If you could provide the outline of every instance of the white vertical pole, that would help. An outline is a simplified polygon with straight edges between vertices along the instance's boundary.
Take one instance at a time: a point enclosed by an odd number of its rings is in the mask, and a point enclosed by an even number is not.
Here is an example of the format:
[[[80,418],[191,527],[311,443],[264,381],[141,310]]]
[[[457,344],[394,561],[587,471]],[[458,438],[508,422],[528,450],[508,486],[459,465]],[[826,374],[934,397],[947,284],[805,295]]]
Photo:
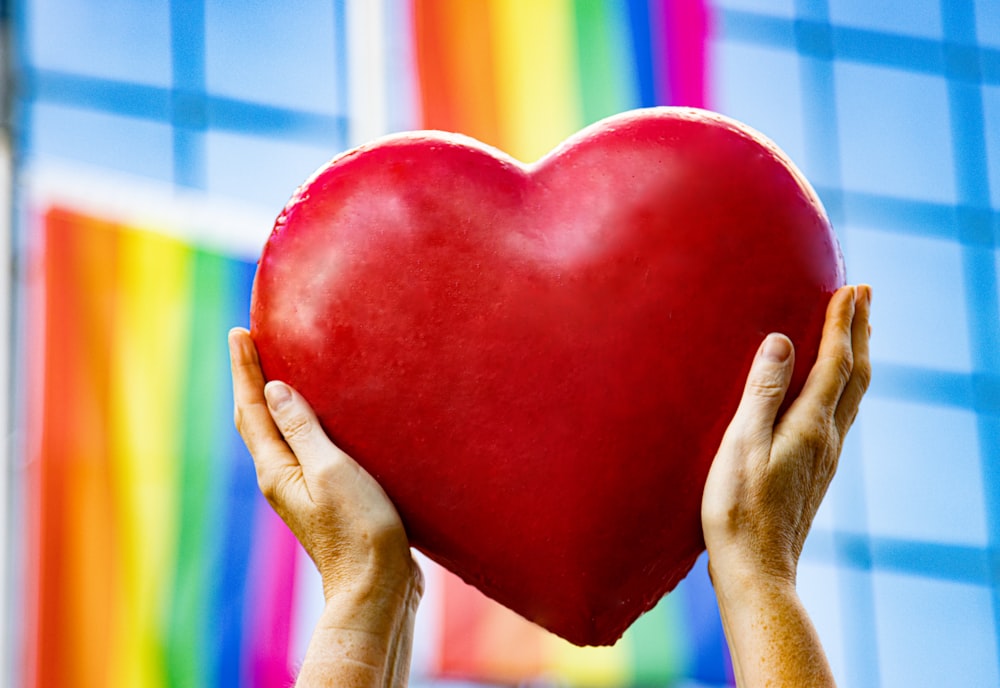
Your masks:
[[[348,82],[348,141],[351,146],[359,145],[386,133],[388,129],[388,111],[386,85],[387,75],[385,33],[386,27],[385,8],[382,2],[367,0],[348,0],[345,7],[347,28]]]

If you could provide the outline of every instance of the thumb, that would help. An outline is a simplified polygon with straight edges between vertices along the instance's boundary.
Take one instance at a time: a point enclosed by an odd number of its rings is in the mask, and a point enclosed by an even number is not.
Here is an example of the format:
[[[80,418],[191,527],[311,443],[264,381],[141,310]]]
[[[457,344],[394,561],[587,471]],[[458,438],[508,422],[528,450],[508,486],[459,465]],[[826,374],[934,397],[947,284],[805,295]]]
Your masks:
[[[779,410],[790,383],[794,361],[794,348],[791,341],[783,334],[771,333],[762,343],[756,355],[750,370],[742,398],[735,418],[745,431],[755,436],[760,433],[770,436]]]
[[[271,381],[265,386],[264,391],[269,411],[285,441],[298,459],[304,470],[308,471],[319,458],[335,449],[323,429],[313,410],[302,396],[288,385],[279,381]]]

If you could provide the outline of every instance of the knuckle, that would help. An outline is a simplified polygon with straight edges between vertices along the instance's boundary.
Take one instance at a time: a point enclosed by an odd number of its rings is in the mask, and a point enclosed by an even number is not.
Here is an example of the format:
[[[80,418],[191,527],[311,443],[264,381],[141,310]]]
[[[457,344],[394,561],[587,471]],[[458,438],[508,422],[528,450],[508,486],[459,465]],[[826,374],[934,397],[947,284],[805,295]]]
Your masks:
[[[784,394],[785,390],[784,378],[780,374],[774,373],[766,373],[755,376],[750,380],[749,387],[749,392],[754,396],[768,398],[772,398],[780,396]]]
[[[854,424],[859,412],[859,406],[855,405],[842,411],[838,409],[838,423],[841,423],[842,431],[844,433]]]
[[[314,427],[313,421],[308,415],[300,413],[296,413],[281,419],[280,428],[282,434],[287,441],[294,442],[307,436],[313,431]]]
[[[311,480],[313,480],[319,485],[326,487],[336,484],[339,478],[340,464],[335,460],[327,460],[314,467],[310,472]]]
[[[274,503],[277,491],[277,481],[273,475],[268,473],[257,470],[257,481],[258,487],[261,493],[269,502]]]
[[[866,391],[870,385],[872,377],[872,369],[870,361],[866,359],[854,367],[854,375],[858,381],[858,385],[862,392]]]
[[[854,368],[853,353],[847,348],[841,355],[837,357],[836,364],[836,372],[841,382],[846,385],[851,378]]]
[[[273,505],[280,504],[283,500],[283,496],[287,491],[290,476],[286,472],[280,471],[258,471],[257,476],[258,488],[267,501]]]
[[[830,433],[825,427],[819,426],[813,426],[801,433],[799,439],[800,444],[807,455],[820,456],[826,453],[826,450],[830,443]]]

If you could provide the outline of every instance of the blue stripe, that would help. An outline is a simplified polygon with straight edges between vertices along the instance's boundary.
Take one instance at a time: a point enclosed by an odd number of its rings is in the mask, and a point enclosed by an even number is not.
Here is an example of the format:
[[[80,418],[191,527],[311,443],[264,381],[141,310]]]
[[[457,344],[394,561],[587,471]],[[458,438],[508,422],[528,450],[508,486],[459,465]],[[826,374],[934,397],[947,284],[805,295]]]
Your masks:
[[[649,107],[657,105],[656,80],[650,20],[650,11],[649,0],[628,0],[628,15],[633,61],[637,83],[636,91],[639,96],[639,107]]]
[[[246,587],[251,548],[251,531],[256,501],[259,495],[253,463],[242,440],[231,423],[226,423],[227,452],[224,457],[225,465],[220,472],[226,482],[227,492],[225,499],[226,511],[221,528],[223,532],[222,542],[215,565],[219,575],[215,578],[214,604],[209,612],[214,615],[218,635],[214,639],[214,645],[206,650],[216,661],[216,673],[212,685],[222,688],[243,685],[241,675]],[[253,263],[234,260],[232,264],[231,305],[230,317],[233,326],[247,326],[252,282],[256,267]],[[232,408],[231,388],[227,396],[228,408]],[[220,341],[226,334],[219,332]]]
[[[694,651],[686,676],[709,685],[725,685],[727,681],[725,668],[728,658],[728,648],[721,623],[718,607],[713,587],[707,571],[707,554],[703,554],[682,583],[685,628],[691,639],[690,644]]]

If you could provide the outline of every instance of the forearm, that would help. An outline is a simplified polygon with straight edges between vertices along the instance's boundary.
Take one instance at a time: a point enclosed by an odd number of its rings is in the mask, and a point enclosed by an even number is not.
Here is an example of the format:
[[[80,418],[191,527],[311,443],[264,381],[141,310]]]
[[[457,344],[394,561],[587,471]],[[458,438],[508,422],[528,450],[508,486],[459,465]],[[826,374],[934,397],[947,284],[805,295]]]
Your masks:
[[[297,688],[324,688],[328,687],[361,688],[405,688],[408,678],[414,619],[420,596],[419,585],[408,585],[401,590],[372,589],[339,593],[330,596],[313,634],[296,683]]]
[[[810,686],[816,688],[836,686],[819,638],[799,598],[792,581],[778,581],[757,575],[712,574],[723,623],[739,688]]]

